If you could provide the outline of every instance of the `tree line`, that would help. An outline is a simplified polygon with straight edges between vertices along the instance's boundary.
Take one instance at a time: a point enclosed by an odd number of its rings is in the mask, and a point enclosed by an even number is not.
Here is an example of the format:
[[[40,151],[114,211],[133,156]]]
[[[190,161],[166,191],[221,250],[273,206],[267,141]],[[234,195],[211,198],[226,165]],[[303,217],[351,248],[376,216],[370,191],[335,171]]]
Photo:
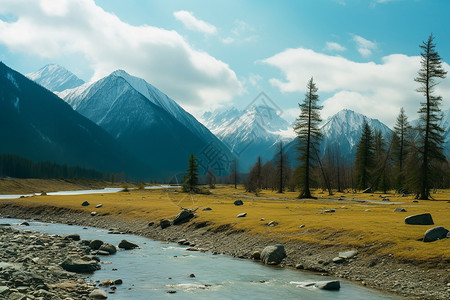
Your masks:
[[[72,167],[47,161],[43,162],[34,162],[28,159],[12,154],[0,154],[0,177],[27,178],[59,178],[70,179],[75,178],[98,179],[102,179],[103,174],[97,170],[78,167]]]
[[[328,145],[326,152],[319,155],[318,149],[322,136],[319,127],[321,121],[318,89],[312,77],[308,82],[304,100],[299,106],[301,112],[294,126],[297,137],[299,166],[293,170],[283,162],[288,161],[284,157],[281,144],[274,163],[268,162],[262,165],[260,157],[251,169],[248,177],[244,182],[245,189],[249,192],[257,192],[262,189],[278,190],[281,194],[285,188],[300,191],[299,198],[312,198],[310,187],[320,187],[332,194],[334,189],[340,192],[347,190],[361,190],[366,192],[396,190],[400,193],[414,193],[418,199],[429,199],[431,189],[450,187],[449,165],[444,153],[444,130],[441,126],[442,114],[440,107],[443,98],[434,92],[439,79],[444,79],[447,73],[442,67],[442,61],[437,51],[432,33],[420,46],[421,56],[420,68],[415,79],[419,86],[417,91],[425,98],[420,104],[418,125],[412,128],[403,108],[399,112],[392,136],[384,137],[380,131],[373,130],[367,122],[363,123],[361,136],[357,146],[354,165],[342,160],[337,148],[333,149],[332,145]]]

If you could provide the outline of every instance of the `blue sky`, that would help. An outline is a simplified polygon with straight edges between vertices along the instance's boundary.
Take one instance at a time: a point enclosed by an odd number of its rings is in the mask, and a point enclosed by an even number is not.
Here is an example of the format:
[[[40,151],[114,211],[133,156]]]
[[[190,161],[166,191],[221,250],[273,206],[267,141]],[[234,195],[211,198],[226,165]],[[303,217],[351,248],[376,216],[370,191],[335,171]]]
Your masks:
[[[0,59],[13,68],[23,73],[32,72],[49,63],[57,63],[67,68],[86,81],[100,78],[119,68],[145,79],[173,98],[196,116],[218,107],[245,107],[260,91],[264,91],[283,111],[283,116],[292,121],[298,113],[297,103],[303,99],[307,80],[314,75],[324,107],[322,114],[324,119],[345,107],[378,119],[392,127],[400,107],[404,107],[411,120],[415,119],[421,96],[414,91],[417,86],[413,79],[419,67],[419,44],[433,32],[436,37],[437,49],[445,62],[444,67],[449,70],[450,54],[449,22],[446,15],[450,10],[450,0],[336,0],[296,1],[195,1],[81,0],[77,1],[63,0],[0,0]],[[450,79],[446,78],[436,91],[444,97],[443,109],[450,108]]]

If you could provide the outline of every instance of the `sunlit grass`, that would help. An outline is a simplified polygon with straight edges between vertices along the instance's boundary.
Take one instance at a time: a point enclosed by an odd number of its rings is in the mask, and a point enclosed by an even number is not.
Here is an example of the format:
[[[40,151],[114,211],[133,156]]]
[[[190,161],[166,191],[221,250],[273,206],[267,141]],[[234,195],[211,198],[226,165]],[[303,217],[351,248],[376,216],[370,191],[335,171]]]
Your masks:
[[[106,213],[126,219],[141,219],[157,222],[162,219],[172,218],[180,211],[180,207],[193,209],[199,208],[196,213],[198,217],[194,222],[208,222],[213,230],[223,225],[234,230],[243,230],[249,233],[269,237],[275,237],[283,241],[293,241],[315,243],[325,246],[339,246],[384,254],[392,253],[398,259],[411,261],[450,262],[450,238],[426,244],[420,240],[427,229],[440,225],[450,230],[450,190],[440,190],[432,196],[437,200],[413,202],[413,196],[403,197],[388,193],[390,202],[382,201],[381,194],[360,194],[342,193],[331,196],[315,191],[316,200],[297,200],[298,193],[287,192],[283,194],[269,191],[262,191],[257,198],[254,194],[245,193],[242,186],[235,190],[233,186],[219,186],[209,195],[189,195],[173,189],[163,190],[134,190],[114,194],[71,196],[43,196],[13,200],[24,205],[48,205],[62,207],[90,212],[94,210],[101,214]],[[430,226],[404,225],[404,218],[409,215],[430,212],[436,224]],[[243,200],[244,206],[236,206],[232,203],[238,199]],[[393,212],[396,207],[406,208],[406,213]],[[236,214],[247,212],[246,218],[236,218]],[[82,207],[81,203],[86,200],[92,204],[88,207]],[[266,226],[269,221],[278,222],[275,227]],[[103,207],[95,209],[95,205],[102,203]],[[212,211],[202,211],[206,207],[211,207]],[[335,209],[334,213],[325,213],[329,209]],[[346,198],[338,201],[341,196]],[[303,223],[305,228],[299,228]],[[370,200],[364,202],[357,200]]]

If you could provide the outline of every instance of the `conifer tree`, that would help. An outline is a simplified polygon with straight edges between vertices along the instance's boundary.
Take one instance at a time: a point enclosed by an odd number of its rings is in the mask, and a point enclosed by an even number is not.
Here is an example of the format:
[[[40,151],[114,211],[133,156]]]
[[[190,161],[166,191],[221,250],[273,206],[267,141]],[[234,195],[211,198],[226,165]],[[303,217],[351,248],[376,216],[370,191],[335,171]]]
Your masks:
[[[258,155],[258,157],[257,161],[250,171],[250,173],[247,179],[244,183],[244,186],[247,192],[252,192],[256,193],[259,192],[262,186],[262,171],[261,173],[262,167],[261,159]]]
[[[191,154],[188,160],[188,168],[186,171],[186,175],[184,176],[183,187],[184,188],[182,188],[184,192],[196,192],[199,178],[198,177],[198,172],[199,166],[195,157],[194,154]]]
[[[283,193],[284,189],[285,181],[285,177],[284,170],[286,167],[286,161],[285,156],[283,153],[283,144],[281,140],[279,143],[279,150],[276,155],[276,162],[277,172],[278,182],[277,180],[278,193]]]
[[[322,137],[319,127],[321,120],[320,115],[320,111],[323,107],[318,104],[319,98],[317,93],[318,89],[315,84],[312,77],[307,84],[307,91],[303,103],[299,104],[301,112],[294,126],[294,130],[297,135],[298,145],[298,149],[300,153],[299,159],[301,163],[299,173],[301,192],[298,198],[313,198],[310,193],[311,173],[316,152]]]
[[[420,177],[419,179],[420,185],[418,193],[419,198],[424,200],[428,199],[434,173],[432,161],[445,161],[445,156],[443,155],[444,131],[440,125],[442,118],[442,114],[439,107],[442,97],[434,94],[435,88],[438,83],[436,79],[444,79],[447,73],[442,67],[441,57],[436,50],[436,44],[433,42],[435,37],[431,34],[428,39],[420,45],[421,51],[421,67],[415,80],[421,86],[416,90],[425,97],[425,101],[420,103],[421,107],[418,112],[420,114],[419,125],[417,129],[419,134],[418,148],[420,163]]]
[[[372,130],[368,123],[364,120],[362,128],[362,134],[357,146],[356,157],[355,161],[356,183],[356,187],[362,190],[367,189],[370,179],[371,172],[374,165],[374,154],[373,135]]]
[[[394,132],[392,144],[393,144],[393,161],[394,167],[396,174],[396,186],[397,190],[403,190],[404,180],[404,171],[405,161],[408,154],[409,134],[411,127],[409,124],[408,119],[402,106],[394,127]]]

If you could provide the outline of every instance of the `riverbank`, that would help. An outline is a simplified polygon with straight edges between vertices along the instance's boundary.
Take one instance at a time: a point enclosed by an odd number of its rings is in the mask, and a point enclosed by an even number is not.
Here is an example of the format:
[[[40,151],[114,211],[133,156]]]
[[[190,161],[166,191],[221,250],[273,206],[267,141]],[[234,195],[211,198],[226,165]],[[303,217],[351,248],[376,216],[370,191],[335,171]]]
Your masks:
[[[280,243],[285,245],[288,257],[285,262],[286,266],[299,268],[348,279],[363,285],[415,299],[448,299],[450,276],[450,238],[426,244],[420,240],[426,230],[435,226],[450,228],[449,203],[445,200],[448,196],[445,191],[433,196],[439,201],[416,201],[411,198],[391,195],[363,194],[342,194],[333,199],[326,199],[321,193],[318,200],[297,200],[294,193],[277,194],[264,191],[259,197],[225,186],[220,186],[209,195],[190,195],[174,190],[136,190],[111,194],[67,196],[40,196],[21,199],[0,201],[0,214],[14,217],[118,229],[124,232],[130,232],[157,240],[175,242],[184,239],[199,248],[248,259],[253,251],[260,251],[269,244]],[[162,229],[159,221],[163,219],[172,219],[182,208],[196,209],[196,217],[187,223]],[[404,218],[409,215],[430,211],[436,224],[431,226],[419,226],[405,225]],[[357,250],[357,256],[337,263],[332,261],[339,253],[348,250]],[[237,206],[232,203],[237,199],[243,200],[244,205]],[[237,214],[246,212],[248,216],[236,219]],[[407,212],[393,212],[398,207],[404,208]],[[86,200],[90,206],[80,206]]]
[[[106,228],[115,228],[119,231],[136,234],[162,241],[176,242],[181,239],[185,239],[198,248],[242,258],[250,258],[251,253],[256,250],[261,251],[266,245],[283,242],[288,256],[285,263],[288,267],[296,267],[320,273],[325,276],[330,275],[348,279],[369,287],[404,296],[410,299],[448,299],[449,268],[427,268],[423,266],[400,262],[389,255],[381,255],[360,251],[356,257],[337,265],[331,261],[341,250],[350,250],[339,246],[329,247],[321,247],[315,244],[282,241],[278,239],[249,234],[244,231],[224,227],[212,229],[206,224],[195,220],[184,224],[163,229],[157,224],[152,224],[144,220],[129,220],[109,215],[97,216],[93,217],[84,211],[54,207],[25,207],[12,203],[2,205],[1,210],[2,216],[8,215],[15,218],[22,218],[33,219],[48,222],[56,222],[92,226]]]

